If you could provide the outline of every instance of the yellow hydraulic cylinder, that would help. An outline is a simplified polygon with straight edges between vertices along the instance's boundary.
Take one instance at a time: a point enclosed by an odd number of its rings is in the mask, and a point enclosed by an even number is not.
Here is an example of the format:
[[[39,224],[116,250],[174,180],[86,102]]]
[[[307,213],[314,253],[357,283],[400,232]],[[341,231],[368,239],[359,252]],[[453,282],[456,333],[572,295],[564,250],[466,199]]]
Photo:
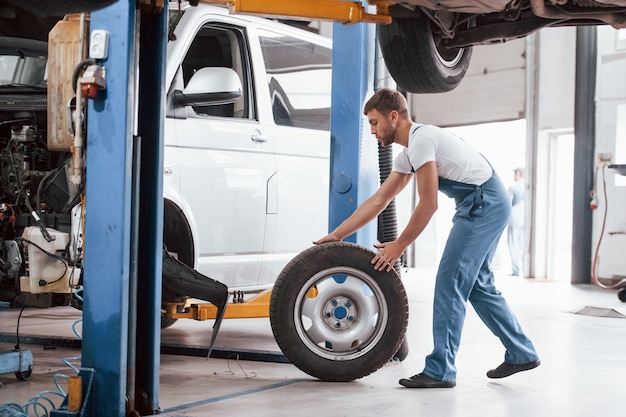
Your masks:
[[[387,24],[391,22],[391,17],[387,13],[390,2],[376,2],[377,14],[367,13],[361,2],[354,2],[338,0],[225,0],[198,0],[203,3],[213,3],[228,4],[231,13],[241,13],[289,18],[297,18],[319,20],[327,20],[347,24],[352,24],[361,22],[372,23],[382,23]]]
[[[271,295],[271,288],[256,295],[245,302],[231,303],[227,304],[224,318],[264,318],[269,317],[269,307]],[[217,308],[211,304],[191,304],[183,308],[183,311],[178,311],[178,303],[164,303],[165,309],[165,316],[169,318],[181,319],[184,318],[202,321],[216,318]]]

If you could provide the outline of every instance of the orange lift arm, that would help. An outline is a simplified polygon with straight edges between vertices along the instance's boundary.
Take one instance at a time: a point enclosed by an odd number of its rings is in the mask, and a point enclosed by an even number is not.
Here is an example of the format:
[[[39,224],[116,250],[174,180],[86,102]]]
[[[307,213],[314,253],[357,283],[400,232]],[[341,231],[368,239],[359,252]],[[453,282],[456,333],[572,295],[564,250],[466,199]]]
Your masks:
[[[297,18],[332,21],[345,24],[352,24],[361,22],[370,23],[391,23],[391,18],[388,14],[388,7],[394,2],[380,1],[369,2],[376,5],[376,14],[367,13],[362,3],[338,0],[211,0],[198,0],[202,3],[221,4],[228,4],[231,13],[242,13],[276,17]]]
[[[250,298],[248,301],[229,303],[226,308],[224,318],[252,318],[269,317],[269,308],[271,293],[271,289],[268,289]],[[168,318],[183,319],[191,319],[201,321],[214,319],[217,313],[217,309],[213,304],[183,303],[166,302],[164,305],[164,316]]]

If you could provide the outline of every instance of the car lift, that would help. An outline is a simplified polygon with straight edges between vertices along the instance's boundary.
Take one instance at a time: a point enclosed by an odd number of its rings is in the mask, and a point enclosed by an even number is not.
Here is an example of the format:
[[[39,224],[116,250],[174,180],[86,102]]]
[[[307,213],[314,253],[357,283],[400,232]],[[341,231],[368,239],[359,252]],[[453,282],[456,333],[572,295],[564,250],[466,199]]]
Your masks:
[[[87,178],[85,235],[103,237],[87,241],[84,272],[90,279],[85,281],[83,313],[82,367],[79,374],[81,383],[69,389],[65,408],[52,411],[51,416],[102,416],[151,415],[159,413],[159,375],[162,255],[162,219],[163,211],[162,182],[165,57],[167,37],[167,6],[160,0],[118,1],[91,14],[90,28],[110,32],[108,55],[97,62],[106,68],[106,89],[88,103],[87,156]],[[366,96],[373,87],[374,47],[373,27],[357,22],[388,23],[387,1],[377,3],[377,14],[368,14],[362,4],[337,0],[264,1],[260,0],[209,1],[205,3],[229,3],[232,12],[309,18],[339,22],[333,28],[333,65],[343,69],[333,72],[331,118],[331,180],[329,208],[329,229],[337,226],[372,192],[377,183],[375,163],[376,145],[372,140],[364,141],[361,134],[365,130],[361,112]],[[348,240],[368,246],[376,240],[376,228],[368,226]],[[266,305],[268,294],[263,294],[256,301]],[[236,315],[237,306],[231,304],[226,310]]]

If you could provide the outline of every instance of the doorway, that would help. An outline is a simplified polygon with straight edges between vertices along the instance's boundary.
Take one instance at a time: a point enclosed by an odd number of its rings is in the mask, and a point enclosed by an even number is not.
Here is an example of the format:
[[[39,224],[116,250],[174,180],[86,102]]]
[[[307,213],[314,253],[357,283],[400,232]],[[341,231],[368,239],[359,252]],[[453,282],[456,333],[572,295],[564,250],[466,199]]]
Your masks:
[[[574,144],[574,134],[571,132],[551,133],[549,137],[550,145],[549,158],[548,199],[547,204],[544,208],[547,212],[549,218],[547,227],[548,231],[547,236],[546,256],[547,262],[547,278],[556,281],[569,281],[571,276],[571,265],[573,194]],[[539,211],[543,209],[538,206]]]

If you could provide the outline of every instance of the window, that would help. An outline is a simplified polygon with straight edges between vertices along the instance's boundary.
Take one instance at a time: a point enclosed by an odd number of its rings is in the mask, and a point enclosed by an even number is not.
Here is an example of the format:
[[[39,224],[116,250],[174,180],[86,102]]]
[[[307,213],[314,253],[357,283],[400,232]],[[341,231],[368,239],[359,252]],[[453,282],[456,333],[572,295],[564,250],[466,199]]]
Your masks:
[[[626,29],[619,29],[615,31],[616,35],[616,50],[626,50]]]
[[[250,68],[243,30],[235,27],[227,27],[214,24],[204,26],[197,34],[188,51],[182,64],[183,83],[185,87],[195,72],[202,68],[209,67],[225,67],[233,69],[239,76],[242,84],[242,96],[237,102],[229,104],[202,106],[193,107],[194,111],[200,115],[223,117],[248,118],[253,118],[252,95],[250,72]]]
[[[331,72],[331,49],[303,40],[288,36],[267,31],[260,31],[260,39],[271,97],[274,120],[277,125],[299,127],[320,130],[330,130]]]
[[[44,57],[21,57],[17,55],[0,55],[0,85],[16,83],[17,84],[45,86],[47,76],[46,72],[47,68],[47,59]]]

